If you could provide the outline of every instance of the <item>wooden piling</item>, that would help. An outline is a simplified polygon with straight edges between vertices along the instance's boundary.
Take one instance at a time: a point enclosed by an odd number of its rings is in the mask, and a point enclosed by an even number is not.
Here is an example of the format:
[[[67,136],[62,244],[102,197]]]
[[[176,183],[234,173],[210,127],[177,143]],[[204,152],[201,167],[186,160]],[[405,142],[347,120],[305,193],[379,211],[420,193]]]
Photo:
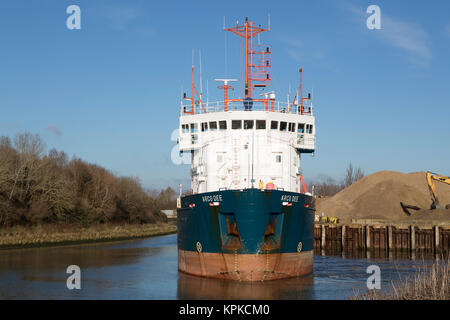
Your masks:
[[[314,234],[315,248],[327,251],[367,250],[365,251],[375,250],[376,254],[385,251],[390,253],[399,250],[407,250],[413,253],[419,250],[432,250],[437,254],[450,251],[450,225],[435,225],[431,227],[434,224],[422,225],[407,225],[403,224],[393,225],[388,222],[384,226],[380,223],[371,224],[367,223],[343,225],[345,224],[316,224]]]
[[[370,231],[370,226],[368,225],[366,225],[366,249],[370,249],[371,245],[370,236],[371,238]]]
[[[393,247],[392,230],[392,226],[388,225],[390,226],[387,226],[388,231],[388,235],[387,248],[388,250],[392,250],[393,249],[392,245]]]
[[[440,248],[440,241],[439,226],[434,226],[435,243],[434,244],[435,253],[438,253]]]
[[[324,249],[326,246],[326,233],[325,226],[323,223],[321,226],[321,249]]]
[[[346,246],[345,239],[346,241],[345,235],[346,231],[346,227],[347,226],[343,225],[341,231],[341,241],[342,251],[346,250],[345,249],[345,244]]]

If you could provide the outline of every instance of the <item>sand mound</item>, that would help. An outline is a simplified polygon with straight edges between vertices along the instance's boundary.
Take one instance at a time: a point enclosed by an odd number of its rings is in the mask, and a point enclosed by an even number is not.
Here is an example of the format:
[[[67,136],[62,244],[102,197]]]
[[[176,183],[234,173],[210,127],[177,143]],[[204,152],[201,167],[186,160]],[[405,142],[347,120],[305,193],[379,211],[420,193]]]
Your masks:
[[[433,210],[423,210],[417,211],[417,213],[411,215],[411,219],[418,220],[431,220],[429,219],[435,220],[446,221],[450,221],[450,210],[446,209],[437,209]]]
[[[431,199],[427,185],[425,172],[419,172],[406,174],[393,171],[381,171],[365,177],[341,191],[332,197],[319,199],[316,206],[316,214],[330,216],[337,217],[344,222],[348,222],[352,219],[380,219],[403,220],[408,218],[400,206],[400,202],[410,205],[417,206],[424,209],[429,209],[431,204]],[[438,198],[440,202],[443,206],[450,202],[450,186],[436,182]]]

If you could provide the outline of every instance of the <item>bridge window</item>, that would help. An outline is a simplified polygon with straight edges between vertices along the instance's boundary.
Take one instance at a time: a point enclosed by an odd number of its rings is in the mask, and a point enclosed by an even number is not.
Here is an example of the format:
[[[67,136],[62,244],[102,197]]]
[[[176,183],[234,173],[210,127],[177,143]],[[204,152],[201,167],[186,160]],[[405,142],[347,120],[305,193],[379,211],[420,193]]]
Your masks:
[[[295,123],[289,123],[289,129],[287,129],[291,132],[295,132]]]
[[[217,130],[217,122],[215,121],[213,122],[209,122],[209,129],[212,131]]]
[[[190,127],[191,132],[196,132],[198,131],[198,127],[197,123],[192,123],[191,122]]]
[[[271,121],[271,130],[278,130],[278,121]]]
[[[266,129],[266,121],[264,120],[256,120],[256,129]]]
[[[313,125],[312,124],[308,124],[306,125],[306,129],[305,133],[312,133],[313,129]]]
[[[298,123],[298,127],[297,132],[300,133],[304,133],[304,127],[305,125],[301,123]]]
[[[232,129],[242,129],[242,120],[232,120]]]
[[[189,125],[187,124],[183,124],[182,127],[182,132],[184,133],[188,133],[189,131]]]
[[[201,131],[203,132],[208,131],[208,124],[207,122],[203,122],[201,125]]]
[[[254,124],[254,120],[244,120],[244,129],[253,129]]]
[[[287,122],[280,122],[280,131],[287,131]]]
[[[227,128],[227,122],[225,121],[219,121],[219,129],[222,130],[226,130]]]

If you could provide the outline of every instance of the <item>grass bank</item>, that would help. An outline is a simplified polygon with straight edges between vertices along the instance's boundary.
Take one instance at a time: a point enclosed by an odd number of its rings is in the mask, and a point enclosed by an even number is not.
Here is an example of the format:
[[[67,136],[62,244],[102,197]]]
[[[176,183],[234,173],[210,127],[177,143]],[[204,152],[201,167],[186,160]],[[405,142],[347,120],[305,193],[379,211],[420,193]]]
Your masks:
[[[354,299],[373,300],[450,300],[450,256],[446,259],[443,259],[434,263],[433,265],[427,268],[422,268],[415,273],[413,277],[408,277],[396,282],[393,282],[387,293],[382,294],[374,290],[372,290],[362,295],[357,295]]]
[[[19,226],[5,229],[0,229],[0,249],[22,248],[35,247],[64,245],[99,242],[113,241],[149,237],[176,233],[176,226],[163,223],[157,223],[155,224],[105,224],[92,226],[87,228],[62,225],[41,225],[33,227],[23,227]]]

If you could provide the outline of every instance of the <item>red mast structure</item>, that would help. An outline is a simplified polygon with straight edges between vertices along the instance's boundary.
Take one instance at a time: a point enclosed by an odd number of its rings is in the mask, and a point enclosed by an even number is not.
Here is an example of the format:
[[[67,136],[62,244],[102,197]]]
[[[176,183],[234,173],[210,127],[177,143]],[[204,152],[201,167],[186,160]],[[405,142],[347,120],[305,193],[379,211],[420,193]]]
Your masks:
[[[253,38],[258,34],[264,31],[268,31],[270,30],[254,26],[254,22],[249,22],[247,17],[244,25],[238,26],[231,28],[225,29],[225,31],[229,31],[245,39],[245,99],[252,98],[252,94],[255,87],[259,87],[263,88],[267,86],[270,79],[269,71],[271,66],[270,61],[271,53],[269,47],[264,48],[262,45],[253,45]]]
[[[201,104],[201,105],[203,109],[204,113],[206,113],[206,110],[203,104],[201,97],[198,92],[196,87],[194,83],[194,67],[192,64],[192,78],[191,83],[192,93],[190,98],[188,98],[185,92],[184,95],[183,99],[186,100],[191,101],[191,111],[186,111],[185,109],[184,113],[190,114],[194,114],[194,104]],[[194,102],[194,90],[198,98],[198,102]]]
[[[308,96],[309,97],[305,98],[303,96],[303,68],[300,68],[299,73],[300,71],[300,85],[289,108],[288,112],[291,112],[292,106],[294,105],[300,90],[300,104],[298,105],[300,113],[301,114],[303,115],[305,113],[304,108],[305,110],[304,106],[303,101],[310,100],[311,100],[311,96],[309,93]]]
[[[216,79],[216,81],[222,81],[225,83],[218,88],[224,90],[224,112],[228,111],[229,104],[233,102],[244,102],[244,106],[247,110],[251,110],[254,102],[260,102],[264,104],[264,111],[274,111],[275,95],[271,92],[261,94],[265,98],[253,98],[253,92],[255,88],[265,88],[270,84],[271,52],[269,46],[259,44],[253,45],[253,38],[260,33],[269,30],[256,26],[246,18],[243,26],[237,23],[236,27],[224,29],[224,31],[229,31],[245,39],[245,85],[244,87],[245,99],[230,99],[228,96],[228,90],[234,88],[227,83],[236,79]],[[300,85],[292,102],[286,112],[290,113],[297,99],[298,112],[303,115],[310,112],[305,112],[305,108],[304,101],[311,99],[309,94],[307,98],[303,97],[303,69],[300,69]],[[194,105],[201,105],[204,113],[207,112],[205,107],[194,83],[194,67],[192,67],[192,90],[191,97],[187,97],[184,93],[184,99],[191,102],[191,111],[184,110],[184,113],[194,114]],[[194,93],[198,96],[198,101],[194,101]]]

